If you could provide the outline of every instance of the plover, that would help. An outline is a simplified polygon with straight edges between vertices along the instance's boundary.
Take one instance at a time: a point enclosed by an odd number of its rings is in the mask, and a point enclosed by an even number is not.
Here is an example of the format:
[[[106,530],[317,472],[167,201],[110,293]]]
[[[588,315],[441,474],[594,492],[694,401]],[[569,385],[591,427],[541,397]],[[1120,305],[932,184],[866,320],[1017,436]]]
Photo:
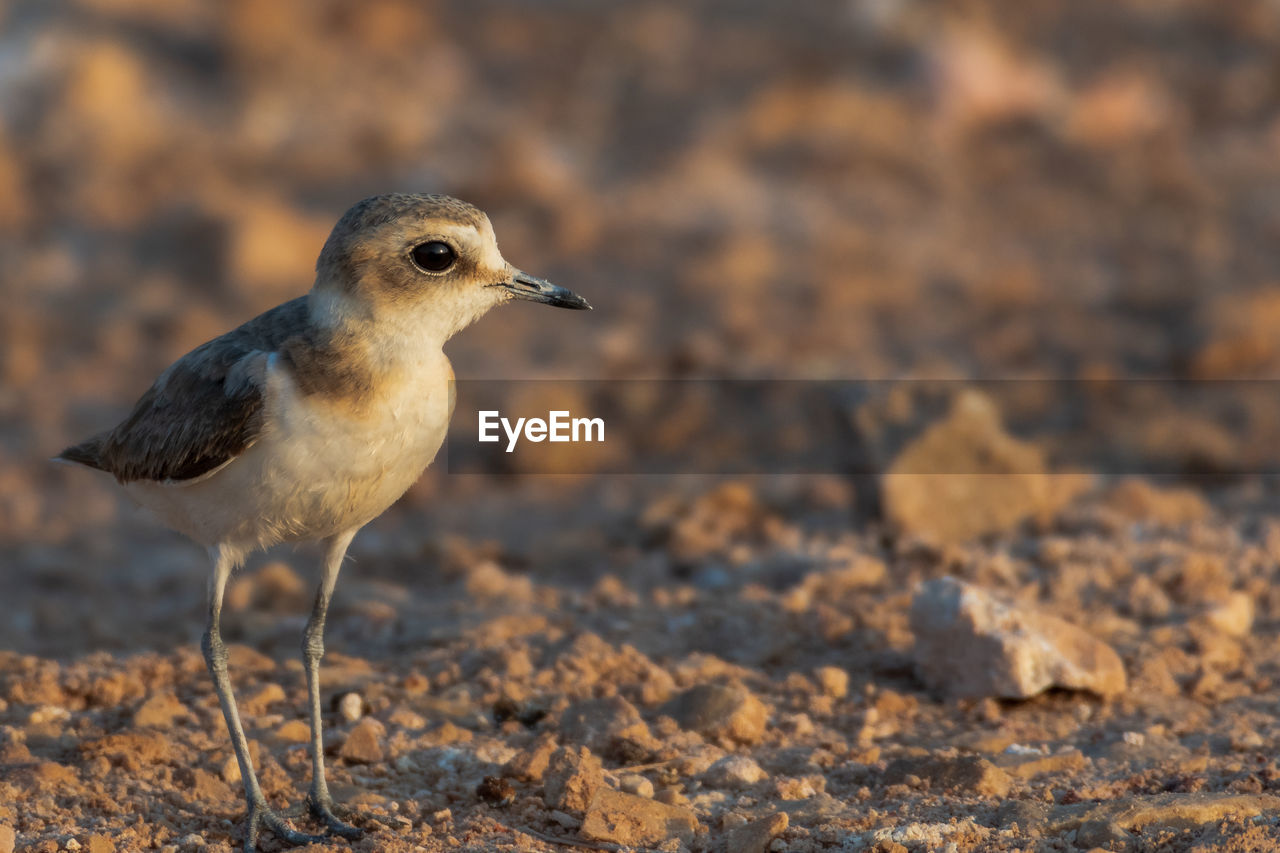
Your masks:
[[[342,561],[355,533],[399,498],[428,466],[442,444],[454,403],[453,370],[441,347],[453,335],[502,302],[523,299],[571,309],[591,308],[581,296],[514,268],[502,258],[488,216],[470,204],[443,195],[389,194],[361,200],[339,220],[320,252],[310,293],[278,306],[188,353],[164,371],[120,425],[65,450],[57,458],[111,473],[137,501],[209,551],[213,567],[208,589],[208,620],[202,647],[241,771],[248,812],[245,851],[253,851],[263,827],[292,845],[323,838],[297,831],[270,807],[257,781],[228,675],[227,654],[219,632],[220,610],[227,579],[249,552],[283,542],[319,540],[323,547],[321,579],[302,642],[309,698],[312,774],[307,807],[330,833],[354,839],[361,831],[336,817],[324,773],[318,674],[326,613]]]

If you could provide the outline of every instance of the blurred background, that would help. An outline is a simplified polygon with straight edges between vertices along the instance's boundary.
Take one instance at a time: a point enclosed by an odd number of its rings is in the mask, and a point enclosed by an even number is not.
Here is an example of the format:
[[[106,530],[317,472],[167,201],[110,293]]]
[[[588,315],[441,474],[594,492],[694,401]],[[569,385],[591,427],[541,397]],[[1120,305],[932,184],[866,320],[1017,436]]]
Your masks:
[[[204,555],[136,513],[105,478],[46,463],[64,444],[115,423],[163,367],[187,350],[310,287],[315,256],[334,220],[361,196],[393,190],[453,193],[487,210],[509,261],[586,295],[597,309],[589,316],[519,304],[491,315],[448,346],[458,377],[1072,378],[1274,376],[1280,361],[1280,6],[1273,2],[1107,0],[760,2],[675,2],[319,0],[9,0],[0,4],[0,539],[0,597],[11,605],[0,647],[59,654],[190,641],[197,633]],[[635,519],[653,482],[453,477],[431,471],[398,508],[356,540],[364,571],[420,590],[459,538],[493,539],[529,571],[599,573],[600,517]],[[553,532],[571,544],[538,545]]]

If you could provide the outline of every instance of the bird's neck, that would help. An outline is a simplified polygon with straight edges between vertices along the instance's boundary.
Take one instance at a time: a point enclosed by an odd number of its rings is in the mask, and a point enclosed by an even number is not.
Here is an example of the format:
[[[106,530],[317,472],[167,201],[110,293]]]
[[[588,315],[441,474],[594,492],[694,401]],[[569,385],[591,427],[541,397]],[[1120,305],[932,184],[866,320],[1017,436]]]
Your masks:
[[[447,363],[442,345],[452,331],[439,324],[424,322],[402,312],[381,312],[380,316],[336,298],[313,292],[310,299],[308,324],[304,333],[287,342],[283,349],[298,385],[304,392],[344,400],[354,405],[376,399],[384,388],[431,375]]]

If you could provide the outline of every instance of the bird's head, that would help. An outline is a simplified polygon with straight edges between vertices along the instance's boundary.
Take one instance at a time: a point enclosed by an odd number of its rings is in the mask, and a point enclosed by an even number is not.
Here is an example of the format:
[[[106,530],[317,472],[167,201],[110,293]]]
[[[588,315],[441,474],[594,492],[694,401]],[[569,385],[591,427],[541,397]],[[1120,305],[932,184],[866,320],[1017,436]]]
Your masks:
[[[501,257],[490,219],[476,207],[447,195],[389,194],[367,198],[349,209],[334,227],[319,256],[312,305],[313,318],[320,322],[370,321],[420,327],[425,334],[438,335],[441,342],[503,301],[522,299],[570,309],[590,309],[588,302],[573,292],[518,270]]]

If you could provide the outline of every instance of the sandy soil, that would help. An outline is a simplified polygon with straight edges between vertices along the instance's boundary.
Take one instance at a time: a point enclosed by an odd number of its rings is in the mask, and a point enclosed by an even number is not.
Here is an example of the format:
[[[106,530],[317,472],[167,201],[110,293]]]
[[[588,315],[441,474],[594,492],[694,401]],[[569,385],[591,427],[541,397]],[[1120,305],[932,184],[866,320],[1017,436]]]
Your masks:
[[[113,423],[165,363],[305,287],[326,230],[353,199],[390,188],[452,192],[489,210],[509,260],[587,295],[597,310],[584,318],[520,305],[487,318],[449,346],[459,377],[1067,378],[1271,378],[1280,367],[1279,75],[1280,21],[1265,4],[1102,2],[882,2],[799,8],[763,3],[338,3],[84,0],[0,5],[0,544],[0,851],[236,850],[244,812],[221,718],[199,654],[205,555],[140,514],[99,478],[45,462],[67,442]],[[1033,452],[991,427],[974,439],[1019,462],[1015,488],[886,490],[886,480],[842,474],[847,447],[830,446],[831,474],[748,478],[427,474],[402,502],[358,536],[332,608],[323,678],[332,789],[367,837],[311,849],[381,851],[606,849],[828,851],[1237,851],[1279,849],[1280,487],[1252,471],[1271,461],[1280,417],[1264,383],[1221,410],[1191,412],[1156,394],[1124,431],[1107,419],[1080,429],[1043,400],[999,399],[1003,419]],[[950,697],[922,677],[910,605],[920,583],[946,575],[1078,626],[1119,654],[1126,682],[1115,696],[1056,688],[1027,699]],[[308,779],[298,646],[316,572],[306,548],[256,557],[230,589],[225,623],[234,677],[268,798],[297,814]],[[920,445],[928,417],[896,444],[844,411],[876,464],[974,457],[962,430]]]

